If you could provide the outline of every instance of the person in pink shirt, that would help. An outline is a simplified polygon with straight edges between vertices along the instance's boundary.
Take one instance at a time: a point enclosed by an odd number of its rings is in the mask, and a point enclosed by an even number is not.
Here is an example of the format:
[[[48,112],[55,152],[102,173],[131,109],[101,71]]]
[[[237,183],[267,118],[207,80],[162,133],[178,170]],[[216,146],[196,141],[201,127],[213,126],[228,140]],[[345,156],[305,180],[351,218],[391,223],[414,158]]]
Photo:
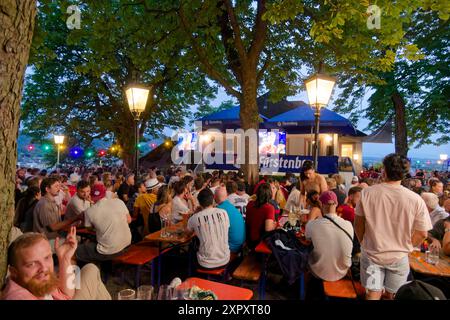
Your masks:
[[[383,161],[383,183],[374,185],[362,190],[360,202],[356,206],[354,225],[356,234],[361,244],[361,254],[360,265],[361,283],[366,290],[366,299],[373,300],[380,300],[384,292],[385,299],[393,300],[399,288],[406,283],[410,269],[408,255],[415,247],[419,246],[427,236],[427,231],[432,229],[429,212],[423,199],[417,194],[402,186],[401,183],[409,169],[410,165],[409,160],[404,156],[397,154],[388,154]]]
[[[43,300],[96,299],[112,299],[100,279],[99,269],[94,264],[87,265],[78,273],[77,267],[72,264],[72,259],[77,248],[76,227],[71,228],[63,244],[58,237],[55,241],[55,249],[59,264],[58,275],[54,269],[54,262],[50,244],[44,234],[38,233],[26,233],[14,240],[8,248],[8,262],[10,275],[6,282],[6,286],[1,295],[1,300]]]

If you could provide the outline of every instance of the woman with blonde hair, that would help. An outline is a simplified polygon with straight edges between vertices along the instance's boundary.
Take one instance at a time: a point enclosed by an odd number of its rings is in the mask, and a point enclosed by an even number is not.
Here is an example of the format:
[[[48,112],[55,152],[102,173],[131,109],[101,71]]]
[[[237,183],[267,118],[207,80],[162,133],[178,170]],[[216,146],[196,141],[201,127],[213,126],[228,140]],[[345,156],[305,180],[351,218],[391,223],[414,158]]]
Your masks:
[[[282,191],[280,188],[280,184],[279,181],[275,180],[274,183],[274,185],[276,189],[275,196],[274,200],[278,203],[281,210],[283,210],[284,209],[286,204],[286,200]]]
[[[172,214],[172,190],[168,185],[164,185],[159,188],[157,195],[157,199],[154,205],[152,211],[149,215],[148,220],[148,230],[150,234],[161,229],[161,225],[160,216],[171,218],[170,217]]]
[[[107,182],[111,181],[112,183],[112,176],[110,172],[104,172],[102,175],[102,181],[105,186],[106,186]]]

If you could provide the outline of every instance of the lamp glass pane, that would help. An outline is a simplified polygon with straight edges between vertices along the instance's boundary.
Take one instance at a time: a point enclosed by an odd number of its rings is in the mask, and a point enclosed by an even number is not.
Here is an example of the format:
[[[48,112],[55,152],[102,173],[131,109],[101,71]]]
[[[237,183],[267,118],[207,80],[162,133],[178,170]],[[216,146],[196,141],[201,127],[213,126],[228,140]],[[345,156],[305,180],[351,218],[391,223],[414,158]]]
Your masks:
[[[309,104],[313,106],[317,105],[322,106],[327,105],[331,96],[335,82],[330,77],[323,78],[319,75],[316,75],[305,82],[306,87],[309,101]]]
[[[148,89],[138,88],[133,88],[133,87],[126,90],[126,94],[129,106],[131,112],[136,112],[140,113],[144,111],[146,106],[149,91]]]
[[[62,144],[64,141],[64,136],[60,135],[55,135],[54,138],[55,144]]]

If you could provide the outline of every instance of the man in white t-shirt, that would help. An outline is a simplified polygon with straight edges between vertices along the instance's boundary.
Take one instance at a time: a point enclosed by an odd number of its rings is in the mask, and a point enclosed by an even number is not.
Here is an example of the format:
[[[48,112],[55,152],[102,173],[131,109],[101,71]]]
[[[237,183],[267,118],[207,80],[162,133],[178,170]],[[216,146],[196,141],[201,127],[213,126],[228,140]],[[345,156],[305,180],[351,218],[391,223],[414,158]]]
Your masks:
[[[330,191],[326,191],[321,194],[319,199],[322,203],[324,216],[315,220],[310,221],[306,224],[305,235],[306,239],[311,240],[313,245],[313,250],[309,256],[309,265],[312,272],[315,276],[326,281],[336,281],[341,279],[346,275],[351,264],[354,231],[351,223],[343,219],[336,214],[336,208],[338,204],[338,200],[336,194]]]
[[[363,189],[361,193],[361,199],[356,208],[354,225],[356,234],[361,244],[361,283],[366,289],[367,293],[366,298],[372,300],[380,300],[384,290],[386,299],[393,299],[395,294],[400,287],[405,284],[410,270],[409,265],[408,254],[413,251],[413,247],[419,246],[427,236],[427,231],[432,229],[430,217],[424,201],[419,195],[402,186],[401,183],[409,169],[409,161],[406,157],[396,154],[388,154],[383,161],[384,170],[382,174],[385,182]]]
[[[91,189],[88,181],[83,180],[77,183],[77,192],[68,203],[65,215],[65,219],[69,219],[73,218],[82,214],[91,206],[92,202],[90,196]]]
[[[183,220],[183,215],[186,214],[192,213],[196,206],[196,201],[192,195],[189,191],[187,186],[184,181],[179,181],[174,184],[173,188],[175,195],[172,201],[172,222],[175,224]]]
[[[77,260],[85,262],[96,262],[110,260],[123,253],[127,247],[131,244],[131,232],[129,226],[131,221],[131,217],[127,208],[123,201],[117,198],[113,199],[101,198],[97,203],[86,210],[84,215],[86,228],[91,226],[95,228],[97,242],[90,242],[79,245],[76,254]]]
[[[245,193],[245,184],[241,182],[237,183],[233,181],[226,183],[226,188],[228,195],[228,196],[227,200],[240,211],[243,216],[245,217],[246,206],[247,206],[250,197],[249,195]]]
[[[218,178],[213,178],[212,180],[209,188],[214,195],[216,189],[219,187],[220,187],[221,180]]]
[[[430,218],[433,226],[440,220],[447,218],[449,215],[445,210],[445,209],[439,206],[439,199],[437,195],[433,193],[429,192],[423,192],[421,195],[422,199],[424,200],[430,215]]]
[[[214,197],[213,193],[207,188],[199,192],[198,199],[199,203],[202,210],[194,214],[188,221],[187,230],[194,232],[200,242],[197,254],[197,260],[199,265],[204,268],[211,269],[219,268],[224,266],[229,262],[230,256],[230,251],[228,241],[228,233],[230,225],[229,219],[225,210],[213,207]]]

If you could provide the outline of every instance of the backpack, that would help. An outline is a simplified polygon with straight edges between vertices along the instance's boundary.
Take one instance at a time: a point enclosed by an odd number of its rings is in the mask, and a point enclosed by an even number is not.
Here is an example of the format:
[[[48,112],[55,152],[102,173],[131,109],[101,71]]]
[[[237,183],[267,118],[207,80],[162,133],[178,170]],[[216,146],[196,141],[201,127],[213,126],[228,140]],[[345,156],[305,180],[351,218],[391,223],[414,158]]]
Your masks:
[[[278,229],[269,233],[264,237],[269,247],[272,251],[273,256],[275,257],[282,272],[290,286],[294,283],[306,269],[308,264],[309,253],[311,249],[302,245],[295,236],[295,231],[287,231],[282,229]]]

